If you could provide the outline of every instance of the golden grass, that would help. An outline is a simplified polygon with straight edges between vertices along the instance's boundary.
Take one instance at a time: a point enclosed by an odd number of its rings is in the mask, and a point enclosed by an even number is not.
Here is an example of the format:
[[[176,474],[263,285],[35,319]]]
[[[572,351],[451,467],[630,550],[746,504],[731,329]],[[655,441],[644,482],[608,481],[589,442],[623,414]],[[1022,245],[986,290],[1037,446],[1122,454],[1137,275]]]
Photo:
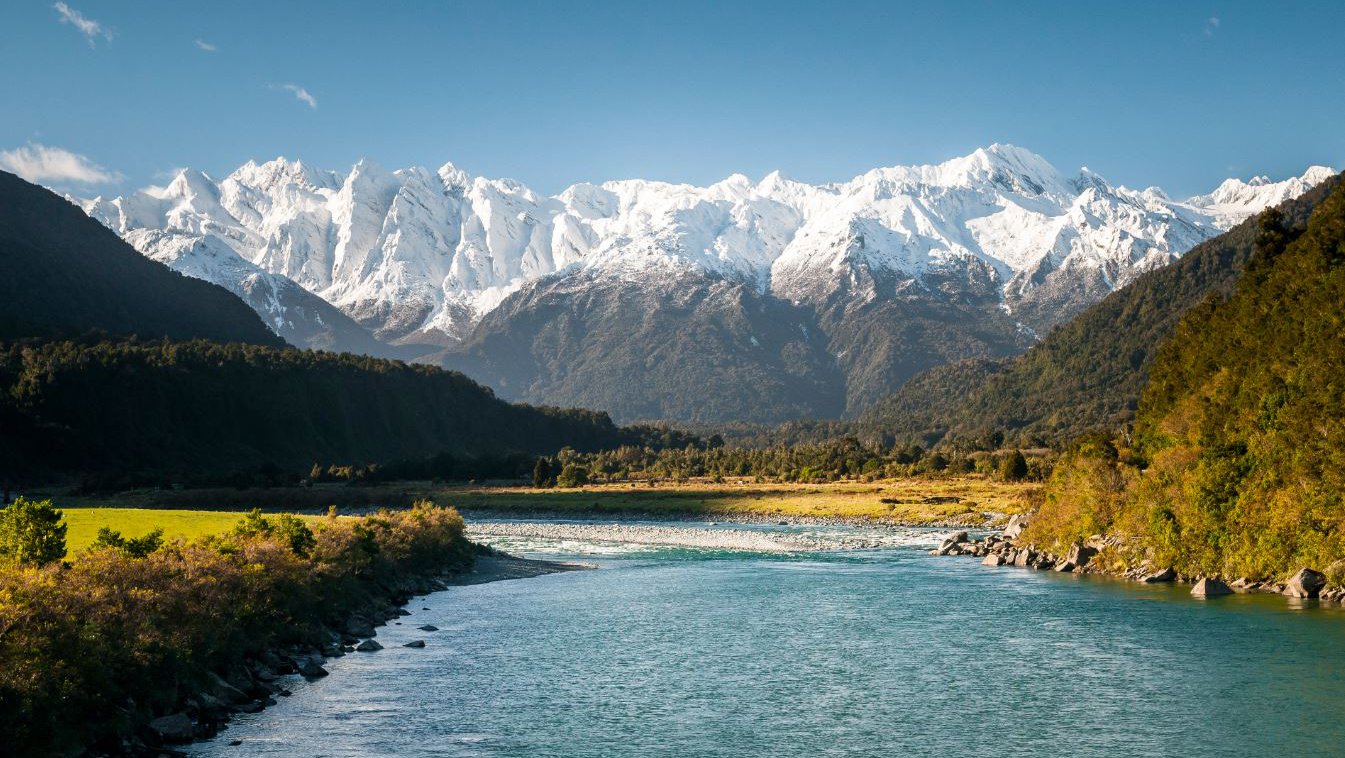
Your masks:
[[[955,479],[911,479],[865,483],[847,482],[819,485],[691,482],[683,485],[612,484],[569,490],[539,490],[521,487],[464,488],[451,494],[449,501],[466,511],[485,510],[512,513],[589,513],[719,517],[764,516],[865,519],[917,524],[984,520],[985,513],[1009,514],[1028,509],[1036,485],[1006,484],[989,479],[967,477]]]
[[[116,511],[122,508],[202,509],[196,517],[184,510],[142,510],[131,520],[109,525],[133,537],[160,524],[168,534],[193,535],[230,528],[233,516],[218,511],[242,511],[254,508],[321,514],[329,505],[362,510],[378,506],[404,507],[421,498],[460,508],[469,518],[474,510],[519,515],[612,515],[722,518],[747,517],[806,517],[875,520],[911,524],[962,523],[970,525],[983,522],[987,513],[1009,514],[1027,510],[1040,485],[1002,482],[977,475],[952,478],[917,478],[870,482],[842,482],[822,485],[694,481],[684,484],[661,483],[655,486],[641,482],[541,490],[515,485],[437,485],[427,482],[353,486],[334,484],[300,487],[240,490],[222,489],[170,491],[146,490],[104,498],[54,497],[58,507],[94,511]],[[88,538],[103,524],[93,524]]]

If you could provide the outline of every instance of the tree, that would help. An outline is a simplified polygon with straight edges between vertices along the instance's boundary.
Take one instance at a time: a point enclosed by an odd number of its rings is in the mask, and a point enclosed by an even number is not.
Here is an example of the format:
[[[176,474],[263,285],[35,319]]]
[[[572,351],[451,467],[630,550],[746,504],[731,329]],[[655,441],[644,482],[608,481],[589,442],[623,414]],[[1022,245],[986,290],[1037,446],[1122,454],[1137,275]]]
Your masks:
[[[54,508],[50,500],[32,501],[20,496],[10,505],[0,510],[0,558],[18,563],[41,566],[63,558],[66,552],[66,525],[63,521],[63,513]]]
[[[1012,482],[1024,480],[1028,474],[1028,468],[1026,460],[1021,451],[1015,450],[1003,458],[1000,464],[999,472],[1003,480]]]
[[[545,488],[551,486],[552,482],[552,472],[549,459],[543,456],[538,458],[533,470],[533,486],[536,488]]]
[[[566,464],[557,479],[557,484],[562,487],[578,487],[586,485],[589,479],[588,475],[588,471],[585,467],[574,464]]]

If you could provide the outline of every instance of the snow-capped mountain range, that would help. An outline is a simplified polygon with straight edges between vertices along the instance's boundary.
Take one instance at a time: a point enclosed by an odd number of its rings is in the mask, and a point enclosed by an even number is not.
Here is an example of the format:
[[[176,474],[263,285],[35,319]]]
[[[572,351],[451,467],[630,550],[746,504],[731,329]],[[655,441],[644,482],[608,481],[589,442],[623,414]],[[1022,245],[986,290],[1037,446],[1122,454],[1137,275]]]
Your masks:
[[[385,344],[434,344],[460,351],[483,341],[478,327],[509,298],[526,299],[567,279],[567,298],[586,287],[623,288],[645,295],[672,295],[691,278],[731,284],[752,296],[822,310],[883,300],[993,305],[1026,338],[1270,205],[1298,195],[1335,172],[1319,165],[1288,181],[1228,179],[1210,194],[1175,200],[1156,188],[1134,190],[1112,185],[1086,169],[1069,177],[1029,150],[997,144],[937,165],[879,168],[840,184],[809,185],[773,173],[756,182],[738,174],[705,188],[638,179],[575,185],[550,198],[511,180],[473,177],[453,166],[386,171],[364,160],[343,174],[281,159],[247,164],[222,179],[185,169],[169,184],[123,197],[77,201],[87,213],[118,232],[143,254],[241,293],[283,337],[299,344],[344,349],[354,324],[331,324],[348,316]],[[336,309],[322,313],[304,294],[313,294]],[[564,400],[523,390],[518,395],[531,400]]]

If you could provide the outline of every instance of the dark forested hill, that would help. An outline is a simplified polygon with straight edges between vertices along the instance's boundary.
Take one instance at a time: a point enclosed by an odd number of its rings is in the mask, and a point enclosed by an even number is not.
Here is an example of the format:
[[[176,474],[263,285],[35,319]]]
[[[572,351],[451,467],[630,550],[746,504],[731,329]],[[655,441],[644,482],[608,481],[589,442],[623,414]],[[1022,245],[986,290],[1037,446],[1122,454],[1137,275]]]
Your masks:
[[[284,344],[263,323],[253,310],[222,287],[175,273],[165,266],[144,257],[114,233],[59,196],[8,173],[0,172],[0,341],[27,338],[67,338],[98,331],[117,336],[137,335],[142,338],[202,339],[270,345]]]
[[[1215,239],[1200,244],[1170,266],[1145,274],[1053,331],[1037,345],[990,376],[968,376],[966,366],[954,365],[934,368],[867,412],[863,425],[903,439],[918,440],[934,430],[946,429],[948,439],[981,441],[1000,436],[1021,444],[1062,442],[1092,429],[1114,430],[1132,421],[1156,346],[1172,332],[1181,316],[1211,293],[1229,293],[1254,249],[1259,221],[1253,218]],[[1310,213],[1342,181],[1339,176],[1280,206],[1286,226],[1302,230]]]
[[[351,355],[196,341],[184,343],[62,342],[11,346],[0,351],[0,456],[15,465],[11,478],[30,472],[144,471],[207,477],[262,468],[307,472],[312,463],[384,463],[446,455],[461,458],[501,457],[513,453],[553,453],[566,445],[580,450],[616,446],[620,432],[603,413],[512,405],[460,374],[431,367]]]

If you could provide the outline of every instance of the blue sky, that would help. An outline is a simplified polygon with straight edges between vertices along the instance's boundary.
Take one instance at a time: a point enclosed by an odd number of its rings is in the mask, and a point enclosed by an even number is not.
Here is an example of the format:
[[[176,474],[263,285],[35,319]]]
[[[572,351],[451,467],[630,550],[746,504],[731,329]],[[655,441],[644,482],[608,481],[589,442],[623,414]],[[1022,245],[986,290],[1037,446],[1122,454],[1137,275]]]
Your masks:
[[[157,182],[176,167],[189,165],[220,176],[247,160],[282,155],[337,169],[366,156],[389,168],[453,162],[473,174],[513,177],[549,194],[575,182],[640,177],[705,184],[739,171],[757,179],[773,169],[810,182],[844,180],[875,166],[936,162],[996,141],[1029,147],[1068,173],[1085,164],[1117,184],[1162,186],[1177,196],[1208,190],[1228,175],[1286,177],[1312,164],[1345,165],[1345,3],[967,3],[620,2],[234,3],[7,0],[0,9],[0,163],[47,173],[45,182],[87,194],[117,192]]]

